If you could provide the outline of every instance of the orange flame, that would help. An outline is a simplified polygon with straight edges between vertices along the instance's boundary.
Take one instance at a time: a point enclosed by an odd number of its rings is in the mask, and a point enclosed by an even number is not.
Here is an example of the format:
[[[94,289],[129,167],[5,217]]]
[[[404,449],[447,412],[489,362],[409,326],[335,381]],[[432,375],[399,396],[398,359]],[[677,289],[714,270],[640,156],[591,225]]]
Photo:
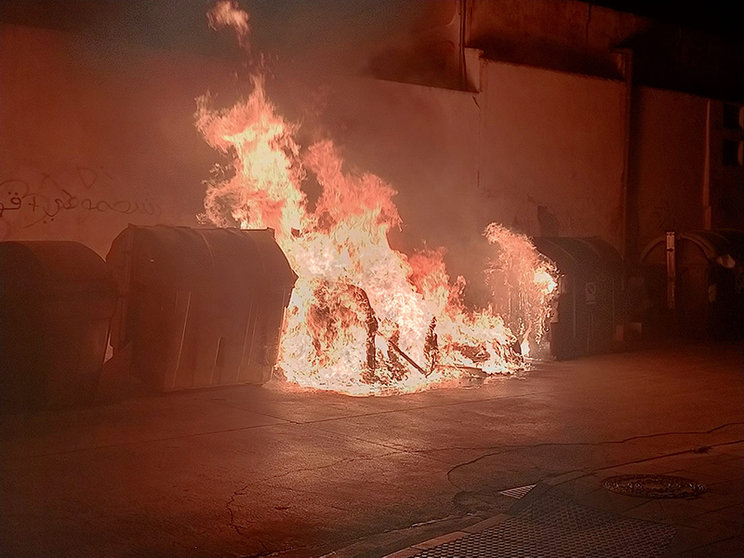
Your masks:
[[[526,356],[533,354],[543,341],[551,309],[551,301],[556,292],[558,272],[554,265],[545,258],[540,256],[529,239],[524,235],[515,233],[493,222],[486,229],[484,233],[489,242],[497,249],[496,255],[486,271],[494,299],[497,303],[498,311],[506,317],[509,326],[519,340],[522,354]]]
[[[298,276],[288,310],[278,364],[286,379],[302,386],[335,390],[357,395],[415,391],[478,370],[483,374],[508,373],[523,367],[524,361],[516,346],[529,339],[539,342],[539,320],[545,318],[544,297],[529,297],[528,314],[516,335],[493,310],[470,311],[462,304],[463,277],[451,282],[444,266],[442,249],[407,256],[389,246],[387,232],[401,223],[393,198],[397,192],[374,174],[348,172],[332,142],[326,139],[302,150],[293,137],[298,127],[283,120],[265,94],[262,78],[256,77],[249,98],[226,110],[211,110],[208,95],[197,101],[197,126],[209,144],[230,158],[228,167],[216,166],[211,180],[206,182],[205,211],[201,220],[220,226],[238,226],[242,228],[273,228],[278,242]],[[528,240],[492,225],[487,232],[490,241],[497,238],[503,254],[518,246],[517,262],[532,249],[520,272],[535,274],[530,288],[549,291],[550,268],[537,265],[537,257]],[[321,193],[312,210],[302,187],[310,176],[321,186]]]

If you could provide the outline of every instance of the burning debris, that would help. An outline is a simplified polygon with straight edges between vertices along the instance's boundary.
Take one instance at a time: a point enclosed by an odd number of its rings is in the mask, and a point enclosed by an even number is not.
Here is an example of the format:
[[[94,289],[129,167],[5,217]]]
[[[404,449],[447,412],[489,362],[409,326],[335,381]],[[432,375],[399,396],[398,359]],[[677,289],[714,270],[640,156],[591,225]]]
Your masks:
[[[520,306],[514,307],[508,324],[490,308],[470,310],[462,303],[463,277],[451,282],[445,268],[442,250],[421,252],[408,256],[389,247],[387,232],[400,224],[392,187],[373,174],[347,172],[337,149],[329,139],[304,148],[293,139],[298,127],[283,120],[266,96],[261,76],[255,76],[249,98],[226,110],[212,110],[208,96],[198,99],[197,126],[207,142],[230,159],[230,169],[221,169],[207,185],[203,220],[216,225],[249,228],[272,227],[276,232],[276,238],[298,276],[288,310],[278,364],[286,379],[306,387],[335,390],[357,395],[419,390],[478,368],[485,374],[510,373],[524,366],[523,348],[539,342],[549,306],[546,302],[555,285],[544,278],[552,271],[540,262],[528,239],[492,225],[485,234],[497,246],[510,271],[517,269],[518,280],[508,284],[519,291]],[[238,33],[249,18],[240,16],[233,3],[220,2],[215,13],[232,14]],[[310,204],[303,187],[310,179],[322,189],[316,203]],[[220,15],[221,26],[228,21]]]

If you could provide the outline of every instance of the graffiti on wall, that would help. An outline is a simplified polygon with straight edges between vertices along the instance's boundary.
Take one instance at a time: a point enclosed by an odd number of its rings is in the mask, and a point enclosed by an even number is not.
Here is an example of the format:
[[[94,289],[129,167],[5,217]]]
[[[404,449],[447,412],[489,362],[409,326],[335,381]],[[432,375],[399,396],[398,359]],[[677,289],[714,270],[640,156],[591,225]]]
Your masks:
[[[158,217],[163,213],[160,204],[151,197],[134,198],[112,194],[113,191],[121,192],[126,190],[114,177],[104,170],[78,166],[75,171],[62,178],[43,171],[25,172],[16,176],[0,177],[0,238],[7,237],[14,231],[19,232],[24,229],[47,226],[73,215],[85,220],[96,215],[119,215],[149,217]]]

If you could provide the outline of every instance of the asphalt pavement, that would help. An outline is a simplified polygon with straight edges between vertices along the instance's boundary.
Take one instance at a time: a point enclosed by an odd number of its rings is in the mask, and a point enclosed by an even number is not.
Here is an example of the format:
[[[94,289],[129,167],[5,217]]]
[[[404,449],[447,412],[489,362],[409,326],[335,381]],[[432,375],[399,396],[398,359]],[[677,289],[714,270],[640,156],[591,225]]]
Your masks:
[[[240,386],[156,395],[118,372],[104,376],[97,402],[89,407],[0,416],[0,557],[305,557],[452,556],[456,555],[609,556],[619,548],[628,556],[744,556],[744,366],[741,344],[704,343],[675,345],[561,361],[541,362],[522,374],[405,395],[367,398],[298,390],[274,380],[264,386]],[[700,493],[626,495],[607,489],[608,478],[628,475],[664,475],[690,480]]]

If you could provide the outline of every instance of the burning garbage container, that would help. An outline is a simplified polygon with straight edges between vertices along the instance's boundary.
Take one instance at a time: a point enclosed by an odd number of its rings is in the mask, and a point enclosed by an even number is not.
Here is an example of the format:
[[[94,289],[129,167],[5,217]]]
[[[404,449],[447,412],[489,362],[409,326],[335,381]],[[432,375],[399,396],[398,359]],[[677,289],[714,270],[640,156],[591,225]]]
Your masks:
[[[550,330],[550,340],[551,354],[559,360],[574,358],[586,354],[612,351],[616,336],[616,326],[621,323],[619,305],[622,288],[623,265],[620,255],[611,245],[596,237],[539,237],[533,239],[534,246],[554,264],[560,273],[559,290]]]
[[[110,323],[116,299],[115,285],[109,269],[97,254],[80,243],[63,241],[14,241],[0,243],[0,366],[2,382],[1,396],[4,409],[70,405],[90,402],[94,397],[106,351]]]
[[[247,383],[261,384],[268,380],[276,362],[284,315],[296,278],[284,254],[275,241],[273,230],[203,229],[163,226],[143,227],[130,225],[113,242],[107,258],[118,284],[119,298],[113,325],[112,342],[115,358],[125,356],[134,373],[157,389],[167,391],[190,388]]]
[[[712,337],[717,339],[742,337],[744,333],[744,231],[729,229],[714,230],[679,233],[671,232],[655,239],[646,246],[641,255],[644,278],[652,305],[644,318],[654,333],[673,332],[685,337],[701,338]]]

